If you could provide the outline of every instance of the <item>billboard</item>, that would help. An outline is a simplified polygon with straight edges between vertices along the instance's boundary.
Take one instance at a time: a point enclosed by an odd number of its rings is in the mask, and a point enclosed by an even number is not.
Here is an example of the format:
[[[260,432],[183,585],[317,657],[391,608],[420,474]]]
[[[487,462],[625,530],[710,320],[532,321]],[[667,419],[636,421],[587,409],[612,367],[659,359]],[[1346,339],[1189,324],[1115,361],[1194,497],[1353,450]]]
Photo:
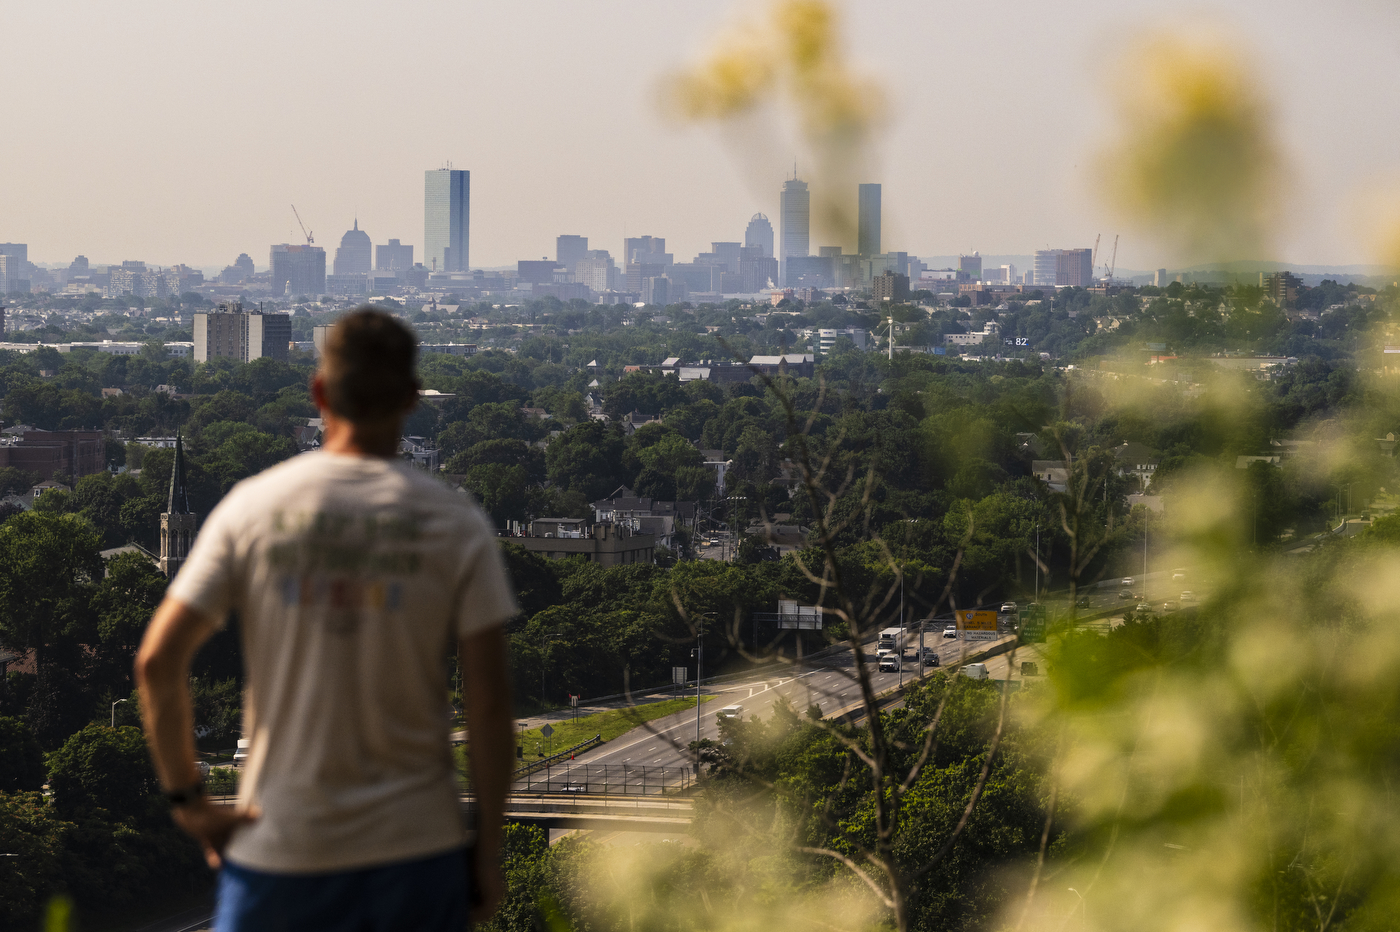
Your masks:
[[[989,610],[961,610],[956,613],[956,623],[964,639],[995,639],[997,635],[997,615],[995,611]]]

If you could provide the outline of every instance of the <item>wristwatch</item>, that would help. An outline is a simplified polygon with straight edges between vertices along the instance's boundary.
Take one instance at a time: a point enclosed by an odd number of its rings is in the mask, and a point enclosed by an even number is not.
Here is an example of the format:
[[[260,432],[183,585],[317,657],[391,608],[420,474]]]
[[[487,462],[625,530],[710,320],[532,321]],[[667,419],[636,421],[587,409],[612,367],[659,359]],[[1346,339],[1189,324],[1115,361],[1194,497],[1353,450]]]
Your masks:
[[[168,791],[165,796],[169,804],[174,808],[184,806],[204,797],[204,783],[200,781],[189,787]]]

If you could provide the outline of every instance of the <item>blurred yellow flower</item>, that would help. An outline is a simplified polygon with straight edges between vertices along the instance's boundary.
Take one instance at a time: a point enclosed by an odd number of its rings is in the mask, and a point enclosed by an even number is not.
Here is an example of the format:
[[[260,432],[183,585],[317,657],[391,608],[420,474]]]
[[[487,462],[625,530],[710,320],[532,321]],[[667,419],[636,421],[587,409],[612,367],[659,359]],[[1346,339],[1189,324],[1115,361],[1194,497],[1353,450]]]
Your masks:
[[[1242,49],[1221,40],[1173,35],[1156,37],[1124,54],[1116,73],[1121,124],[1119,136],[1103,156],[1101,165],[1111,203],[1177,251],[1182,261],[1221,261],[1262,258],[1283,193],[1283,156],[1273,133],[1269,108],[1254,80]]]

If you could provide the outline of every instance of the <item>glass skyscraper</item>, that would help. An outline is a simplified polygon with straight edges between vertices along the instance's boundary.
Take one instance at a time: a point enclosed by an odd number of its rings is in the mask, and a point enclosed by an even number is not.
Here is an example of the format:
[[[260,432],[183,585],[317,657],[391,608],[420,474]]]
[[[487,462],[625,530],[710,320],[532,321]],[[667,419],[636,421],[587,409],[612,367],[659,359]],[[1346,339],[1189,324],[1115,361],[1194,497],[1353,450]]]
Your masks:
[[[858,188],[858,255],[866,257],[881,254],[881,184],[860,184]]]
[[[425,206],[424,265],[430,271],[469,272],[469,214],[470,186],[469,171],[449,169],[425,171]]]
[[[795,178],[784,182],[780,200],[780,277],[787,283],[787,260],[791,257],[807,257],[810,252],[810,195],[807,183]]]

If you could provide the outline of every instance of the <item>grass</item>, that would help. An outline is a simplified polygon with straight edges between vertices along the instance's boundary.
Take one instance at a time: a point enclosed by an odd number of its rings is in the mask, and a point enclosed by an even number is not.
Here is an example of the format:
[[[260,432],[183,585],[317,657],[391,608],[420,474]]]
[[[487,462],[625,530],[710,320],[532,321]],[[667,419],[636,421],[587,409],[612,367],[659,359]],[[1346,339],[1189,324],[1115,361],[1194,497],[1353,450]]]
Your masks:
[[[518,740],[525,749],[525,761],[539,758],[541,746],[555,754],[600,734],[605,743],[624,734],[641,724],[682,711],[695,708],[695,701],[692,697],[665,700],[583,716],[575,720],[568,719],[551,723],[555,733],[546,741],[537,728],[522,732]],[[701,696],[703,703],[712,700],[715,696]]]

